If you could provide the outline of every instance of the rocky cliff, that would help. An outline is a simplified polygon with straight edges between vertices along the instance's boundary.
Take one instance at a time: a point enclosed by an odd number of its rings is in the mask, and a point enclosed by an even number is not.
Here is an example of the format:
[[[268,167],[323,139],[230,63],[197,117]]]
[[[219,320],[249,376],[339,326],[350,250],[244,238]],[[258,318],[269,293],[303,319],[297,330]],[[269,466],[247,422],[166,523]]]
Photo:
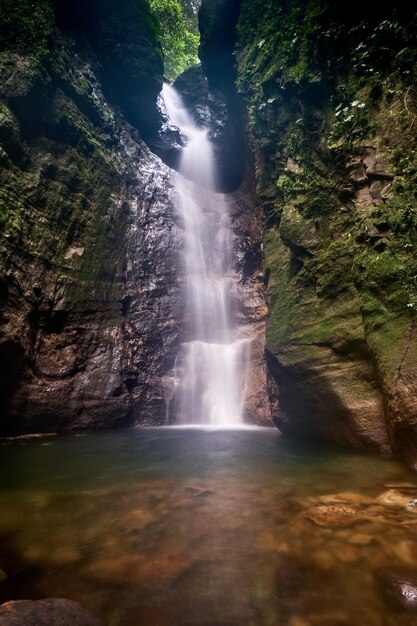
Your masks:
[[[155,25],[146,0],[75,2],[41,0],[35,7],[26,0],[4,3],[0,9],[0,140],[1,180],[0,295],[0,370],[1,434],[165,423],[174,375],[174,366],[184,326],[181,232],[174,205],[173,179],[177,174],[149,149],[143,139],[170,165],[174,165],[182,146],[178,131],[164,127],[164,119],[155,102],[162,86],[163,60]],[[253,329],[250,362],[256,376],[249,376],[246,413],[247,421],[269,421],[270,413],[265,381],[264,336],[266,309],[261,271],[259,207],[250,175],[244,175],[244,152],[233,160],[230,155],[242,144],[243,136],[225,96],[209,88],[205,76],[198,70],[183,75],[178,86],[200,123],[210,122],[221,168],[219,186],[233,192],[228,198],[235,227],[235,259],[241,285],[237,323]]]
[[[414,403],[417,382],[417,346],[415,337],[417,204],[415,191],[417,110],[415,14],[405,3],[381,3],[377,14],[361,4],[289,0],[277,6],[273,0],[204,0],[200,14],[202,70],[188,70],[176,84],[199,121],[210,120],[221,171],[219,188],[226,190],[234,225],[235,270],[239,274],[240,296],[236,322],[251,326],[255,337],[245,419],[268,421],[271,410],[283,432],[399,454],[414,464],[417,458],[417,413]],[[69,2],[6,0],[0,9],[0,55],[1,265],[0,388],[3,433],[164,422],[175,359],[184,324],[180,252],[181,228],[176,219],[171,181],[182,139],[165,126],[155,102],[162,83],[163,61],[155,24],[145,0]],[[266,396],[264,284],[268,289],[269,315],[266,332],[269,401]],[[260,236],[263,236],[264,270],[261,276]]]
[[[2,314],[0,347],[2,412],[0,430],[4,433],[84,427],[118,426],[164,419],[164,377],[175,357],[178,279],[177,247],[168,168],[150,152],[129,120],[146,133],[146,109],[161,87],[162,59],[151,21],[133,19],[139,4],[125,1],[120,8],[123,20],[132,17],[131,24],[138,24],[138,30],[118,28],[111,4],[102,2],[96,16],[86,15],[87,28],[75,32],[62,3],[57,18],[62,30],[56,28],[53,7],[46,1],[37,4],[34,16],[31,3],[22,1],[1,9],[2,49],[0,59],[1,227],[0,253]],[[117,66],[112,49],[126,55],[123,67]],[[146,104],[136,108],[139,100]]]
[[[229,40],[235,39],[239,91],[246,104],[248,136],[256,159],[257,195],[262,202],[265,216],[264,259],[270,306],[267,339],[268,367],[277,386],[272,393],[276,423],[284,432],[361,447],[395,451],[413,463],[417,460],[417,411],[413,400],[417,390],[417,345],[415,335],[415,311],[417,304],[417,269],[415,256],[417,216],[415,139],[417,118],[415,12],[404,3],[381,2],[377,13],[364,4],[291,0],[280,5],[269,1],[205,0],[202,16],[203,61],[223,36],[224,25],[228,22]],[[223,73],[221,57],[210,69],[213,76]],[[217,27],[216,15],[221,10],[230,18]]]

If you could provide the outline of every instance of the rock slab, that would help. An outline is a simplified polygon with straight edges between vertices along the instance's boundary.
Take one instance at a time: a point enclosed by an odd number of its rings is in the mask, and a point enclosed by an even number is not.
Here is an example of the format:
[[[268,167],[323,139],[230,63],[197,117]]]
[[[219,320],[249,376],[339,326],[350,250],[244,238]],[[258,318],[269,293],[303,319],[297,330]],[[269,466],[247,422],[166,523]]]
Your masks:
[[[6,602],[0,606],[0,626],[105,626],[102,621],[76,602],[64,599],[56,598],[35,601],[23,600]]]

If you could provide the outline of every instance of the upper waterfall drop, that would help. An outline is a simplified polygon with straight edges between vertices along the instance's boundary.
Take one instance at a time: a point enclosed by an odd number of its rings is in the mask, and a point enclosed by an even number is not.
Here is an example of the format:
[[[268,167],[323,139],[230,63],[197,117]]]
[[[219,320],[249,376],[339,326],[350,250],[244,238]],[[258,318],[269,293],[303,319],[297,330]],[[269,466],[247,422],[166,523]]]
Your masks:
[[[222,426],[237,426],[242,424],[242,410],[244,391],[246,340],[238,337],[232,321],[233,305],[237,297],[236,279],[232,265],[232,236],[226,196],[216,192],[216,172],[213,148],[208,136],[210,129],[198,127],[186,109],[178,92],[171,85],[165,84],[162,93],[168,115],[172,123],[179,128],[186,141],[181,158],[178,175],[173,178],[177,196],[177,210],[182,222],[184,235],[184,261],[186,280],[186,333],[187,341],[182,344],[176,367],[178,380],[175,424],[200,424]]]

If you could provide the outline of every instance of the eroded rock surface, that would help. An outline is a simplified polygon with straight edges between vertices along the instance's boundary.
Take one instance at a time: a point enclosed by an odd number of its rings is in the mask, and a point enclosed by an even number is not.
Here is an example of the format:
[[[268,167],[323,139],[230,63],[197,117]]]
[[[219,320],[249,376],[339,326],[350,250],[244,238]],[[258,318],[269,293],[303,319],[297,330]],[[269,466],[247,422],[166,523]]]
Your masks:
[[[11,601],[0,605],[0,626],[7,626],[105,626],[103,622],[76,602],[58,598],[44,599],[46,600],[32,601],[27,600]]]
[[[183,269],[181,261],[181,231],[176,213],[173,180],[178,175],[153,154],[141,138],[155,135],[156,93],[161,84],[160,48],[151,22],[137,24],[137,6],[129,0],[124,0],[119,8],[105,1],[96,12],[78,2],[56,6],[59,31],[50,5],[45,1],[40,9],[45,22],[37,53],[17,15],[17,38],[4,41],[0,54],[0,135],[2,234],[0,241],[0,399],[2,406],[0,433],[4,435],[74,429],[166,423],[172,374],[184,327]],[[230,155],[241,144],[232,142],[239,121],[232,115],[229,98],[209,86],[200,69],[194,69],[178,80],[185,100],[201,124],[210,126],[224,180],[230,189],[239,189],[229,198],[234,228],[234,245],[240,294],[236,321],[250,339],[246,420],[266,422],[271,419],[265,381],[264,336],[266,309],[261,271],[261,214],[249,176],[243,173],[244,151],[238,149],[238,159]],[[184,141],[175,129],[167,128],[164,147],[177,155]],[[127,57],[118,74],[117,63],[121,62],[118,51]],[[124,39],[121,27],[126,19],[130,25]],[[140,48],[145,59],[136,59]],[[114,22],[110,35],[108,25]]]
[[[75,428],[109,427],[165,421],[165,375],[175,359],[177,334],[176,321],[181,315],[181,300],[177,297],[180,274],[169,169],[148,150],[136,131],[106,102],[96,75],[98,62],[56,31],[46,65],[29,55],[8,50],[1,52],[1,114],[0,118],[2,235],[0,243],[1,288],[1,321],[0,354],[2,415],[0,429],[3,434]]]
[[[416,93],[413,84],[417,63],[414,52],[401,57],[402,46],[415,50],[414,14],[404,5],[396,9],[386,3],[376,15],[369,7],[353,8],[324,1],[319,14],[312,3],[295,3],[277,8],[276,3],[227,0],[204,0],[200,18],[203,35],[201,57],[210,80],[221,80],[226,65],[230,70],[231,50],[221,44],[225,28],[237,42],[235,53],[238,89],[246,105],[247,132],[255,158],[257,192],[265,214],[264,253],[270,311],[266,343],[272,384],[269,392],[277,427],[294,436],[333,441],[353,447],[395,452],[413,464],[417,461],[416,412],[417,357],[415,335],[416,277],[416,206],[414,193]],[[395,22],[397,31],[389,49],[385,47],[389,26]],[[220,24],[216,12],[224,12],[224,21]]]
[[[217,185],[220,190],[227,192],[235,191],[240,185],[244,176],[245,164],[247,150],[243,134],[243,125],[237,101],[230,97],[215,86],[210,84],[200,65],[187,70],[178,77],[174,84],[175,89],[179,92],[185,105],[190,112],[198,126],[209,129],[208,135],[213,145],[216,161]],[[176,128],[171,125],[165,111],[163,100],[159,98],[158,102],[161,118],[161,124],[159,130],[148,142],[152,149],[170,166],[178,170],[182,148],[185,144],[185,139]]]

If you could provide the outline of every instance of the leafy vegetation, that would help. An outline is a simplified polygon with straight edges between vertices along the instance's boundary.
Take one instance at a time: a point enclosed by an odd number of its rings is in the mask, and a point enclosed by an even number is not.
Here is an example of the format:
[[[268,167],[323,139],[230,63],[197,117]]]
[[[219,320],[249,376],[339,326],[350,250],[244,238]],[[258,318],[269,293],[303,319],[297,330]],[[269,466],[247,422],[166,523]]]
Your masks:
[[[198,2],[190,0],[182,4],[177,0],[150,0],[151,10],[159,25],[159,34],[165,56],[165,76],[172,81],[187,68],[198,64],[198,53],[199,37],[197,23]]]
[[[417,34],[415,9],[402,0],[395,3],[382,0],[377,10],[356,0],[346,3],[328,0],[243,0],[238,27],[237,61],[239,89],[247,105],[250,138],[257,154],[257,192],[264,205],[266,224],[264,247],[271,312],[266,339],[271,352],[290,349],[293,358],[310,366],[314,345],[326,345],[335,352],[358,345],[367,359],[370,351],[385,397],[392,397],[400,368],[415,367],[417,356],[409,347],[417,313],[417,264],[415,252],[417,241],[417,152],[415,148],[417,125]],[[371,165],[374,157],[378,167]]]
[[[26,0],[3,0],[0,4],[0,49],[5,49],[9,48],[14,49],[18,52],[29,53],[35,58],[40,60],[46,56],[50,39],[54,31],[54,18],[52,8],[48,0],[36,0],[36,2],[29,2]]]

